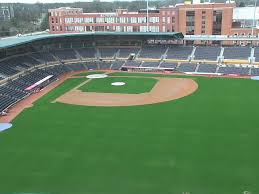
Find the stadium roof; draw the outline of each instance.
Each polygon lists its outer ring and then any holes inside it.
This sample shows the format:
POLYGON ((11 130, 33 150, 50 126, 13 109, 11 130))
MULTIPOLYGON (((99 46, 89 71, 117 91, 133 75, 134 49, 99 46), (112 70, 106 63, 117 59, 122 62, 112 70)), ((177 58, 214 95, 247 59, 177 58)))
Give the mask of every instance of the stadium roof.
POLYGON ((182 33, 174 32, 156 33, 152 32, 88 32, 84 33, 80 33, 54 34, 47 34, 49 33, 34 34, 24 35, 17 37, 18 36, 5 38, 0 39, 0 49, 2 49, 20 45, 33 42, 37 40, 40 40, 54 38, 66 37, 83 36, 121 36, 129 37, 132 36, 138 36, 147 38, 165 38, 180 39, 184 38, 183 34, 182 33))

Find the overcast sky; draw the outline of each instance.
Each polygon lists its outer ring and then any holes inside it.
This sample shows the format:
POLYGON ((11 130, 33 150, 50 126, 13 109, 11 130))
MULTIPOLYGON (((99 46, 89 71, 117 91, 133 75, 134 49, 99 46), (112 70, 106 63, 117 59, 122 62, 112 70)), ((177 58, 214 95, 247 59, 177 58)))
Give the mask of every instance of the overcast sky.
MULTIPOLYGON (((43 3, 67 3, 79 1, 82 2, 89 2, 93 0, 0 0, 0 3, 14 3, 18 2, 23 3, 34 3, 38 2, 43 3)), ((112 0, 100 0, 103 1, 114 1, 112 0)), ((122 1, 131 1, 129 0, 119 0, 122 1)))

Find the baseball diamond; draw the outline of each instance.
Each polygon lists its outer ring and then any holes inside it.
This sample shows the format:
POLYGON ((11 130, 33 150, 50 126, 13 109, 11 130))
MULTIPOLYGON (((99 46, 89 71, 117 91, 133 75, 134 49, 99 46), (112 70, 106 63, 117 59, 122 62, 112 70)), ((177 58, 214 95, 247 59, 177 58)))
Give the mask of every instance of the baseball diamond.
MULTIPOLYGON (((255 61, 248 64, 247 55, 258 48, 243 48, 229 47, 226 51, 236 55, 246 49, 243 59, 224 60, 224 47, 214 46, 218 52, 214 52, 213 47, 209 47, 210 57, 200 55, 196 60, 194 55, 200 46, 176 46, 171 42, 180 41, 181 33, 155 35, 147 32, 148 36, 141 34, 124 35, 113 33, 93 33, 89 34, 40 36, 35 39, 23 36, 18 44, 6 42, 2 51, 0 43, 0 194, 28 193, 43 194, 211 194, 259 194, 259 165, 258 142, 259 128, 258 124, 259 106, 259 63, 255 61)), ((256 59, 257 52, 253 52, 256 59)))

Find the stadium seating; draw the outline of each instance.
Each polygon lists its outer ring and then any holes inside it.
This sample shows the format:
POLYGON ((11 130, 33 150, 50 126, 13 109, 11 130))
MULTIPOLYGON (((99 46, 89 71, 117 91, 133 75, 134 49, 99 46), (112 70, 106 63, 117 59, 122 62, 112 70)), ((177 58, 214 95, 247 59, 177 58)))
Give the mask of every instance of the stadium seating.
POLYGON ((139 67, 140 66, 142 62, 140 61, 131 60, 127 60, 125 63, 125 66, 135 67, 139 67))
POLYGON ((171 46, 168 51, 167 54, 166 53, 168 59, 172 59, 187 60, 189 55, 191 55, 192 51, 193 51, 193 47, 187 46, 171 46))
POLYGON ((237 59, 248 60, 248 56, 249 58, 251 53, 251 48, 245 47, 225 47, 224 50, 224 59, 237 59))
POLYGON ((134 53, 136 56, 138 54, 139 50, 138 48, 120 48, 119 51, 119 57, 122 58, 128 58, 130 54, 134 53))
POLYGON ((76 50, 80 55, 82 58, 95 58, 95 56, 96 52, 94 48, 80 48, 76 50))
POLYGON ((254 49, 254 53, 255 61, 258 62, 259 62, 259 47, 255 47, 254 49))
POLYGON ((40 61, 42 63, 48 63, 57 61, 53 56, 51 53, 45 52, 34 52, 36 53, 31 53, 30 56, 38 61, 40 61))
POLYGON ((0 73, 3 75, 7 76, 11 76, 20 72, 18 71, 20 70, 16 70, 14 65, 9 65, 7 62, 6 64, 4 60, 3 62, 0 62, 0 73))
POLYGON ((67 65, 67 68, 71 69, 69 70, 72 71, 79 71, 88 70, 88 68, 86 64, 85 65, 81 63, 77 63, 79 64, 73 64, 67 65))
POLYGON ((221 66, 220 68, 219 66, 218 73, 229 74, 234 74, 243 75, 247 75, 249 74, 249 70, 251 69, 247 68, 241 67, 227 66, 221 66))
POLYGON ((4 96, 0 95, 0 113, 4 111, 16 102, 17 102, 17 100, 8 96, 4 96))
POLYGON ((251 76, 259 76, 259 68, 251 68, 251 76))
POLYGON ((96 62, 89 62, 91 63, 87 63, 87 66, 89 70, 98 70, 98 66, 96 62))
POLYGON ((198 64, 183 63, 181 64, 180 64, 178 68, 177 67, 178 71, 185 72, 195 72, 197 65, 198 64))
POLYGON ((64 49, 60 50, 56 50, 54 51, 54 55, 60 59, 61 60, 66 60, 77 59, 75 51, 72 49, 64 49))
POLYGON ((205 47, 196 47, 195 53, 194 56, 195 54, 195 59, 198 60, 209 60, 216 61, 218 56, 220 55, 221 47, 215 47, 207 46, 205 47))
POLYGON ((163 46, 149 46, 142 48, 141 52, 139 56, 139 58, 149 58, 160 59, 167 49, 167 47, 163 46))
POLYGON ((108 62, 101 61, 97 62, 98 65, 100 70, 109 70, 111 66, 111 62, 108 62))
POLYGON ((144 67, 158 67, 159 66, 159 62, 144 62, 144 64, 143 62, 141 66, 144 67))
POLYGON ((117 60, 113 62, 112 61, 111 69, 114 70, 120 70, 120 69, 125 62, 126 61, 117 60))
POLYGON ((160 64, 161 69, 162 68, 171 68, 175 69, 176 68, 178 64, 177 63, 163 62, 160 64))
POLYGON ((114 48, 99 48, 99 50, 101 58, 113 58, 118 51, 118 49, 114 48))
POLYGON ((217 69, 218 66, 215 64, 200 64, 197 70, 197 72, 206 73, 216 73, 217 69))

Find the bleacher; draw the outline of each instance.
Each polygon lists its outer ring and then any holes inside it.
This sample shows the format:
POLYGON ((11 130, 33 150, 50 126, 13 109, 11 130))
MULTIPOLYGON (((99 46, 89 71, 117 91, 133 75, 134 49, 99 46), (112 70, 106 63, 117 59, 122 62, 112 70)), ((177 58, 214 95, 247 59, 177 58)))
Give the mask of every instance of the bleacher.
POLYGON ((166 62, 162 62, 160 65, 161 68, 171 68, 175 69, 176 68, 178 64, 176 63, 166 62))
POLYGON ((139 67, 140 66, 142 62, 140 61, 131 60, 127 60, 125 63, 125 66, 135 67, 139 67))
POLYGON ((224 59, 235 59, 244 60, 248 60, 248 56, 249 58, 251 53, 251 48, 247 47, 225 47, 224 50, 224 59))
POLYGON ((42 63, 48 63, 57 61, 53 56, 53 55, 47 52, 34 52, 36 53, 31 53, 30 56, 35 59, 41 62, 42 63))
POLYGON ((142 49, 140 53, 139 58, 149 58, 160 59, 167 49, 167 47, 163 46, 149 46, 142 48, 142 49))
POLYGON ((72 49, 64 49, 60 50, 56 50, 54 51, 54 55, 59 58, 59 59, 63 61, 64 60, 66 60, 77 59, 75 51, 72 49))
POLYGON ((216 61, 218 56, 219 56, 221 51, 221 47, 214 47, 210 46, 202 47, 198 46, 200 47, 196 47, 195 53, 194 56, 195 54, 195 59, 198 60, 209 60, 216 61))
POLYGON ((139 49, 137 48, 120 48, 119 51, 119 57, 122 58, 128 58, 130 54, 133 54, 133 52, 136 56, 139 51, 139 49))
POLYGON ((219 66, 218 73, 227 74, 234 74, 243 75, 247 75, 249 74, 249 70, 251 69, 243 67, 226 66, 225 66, 221 66, 220 68, 219 66))
POLYGON ((86 64, 88 65, 87 66, 89 70, 98 70, 98 66, 96 62, 90 62, 86 64))
POLYGON ((7 76, 11 76, 20 72, 20 71, 15 69, 15 66, 11 65, 10 66, 7 62, 6 64, 4 60, 3 62, 0 62, 0 73, 3 75, 7 76))
POLYGON ((73 64, 67 65, 67 68, 71 71, 79 71, 88 70, 88 69, 87 65, 85 65, 81 63, 76 63, 78 64, 73 64))
POLYGON ((168 51, 167 53, 167 57, 168 59, 172 59, 187 60, 189 55, 191 55, 192 51, 193 51, 193 47, 189 46, 171 46, 168 51))
POLYGON ((105 62, 102 61, 98 62, 99 69, 104 70, 109 70, 111 66, 111 62, 105 62))
POLYGON ((8 108, 12 105, 17 102, 17 100, 8 96, 4 96, 0 95, 0 113, 7 109, 8 108))
POLYGON ((118 51, 118 49, 114 48, 99 48, 100 56, 102 58, 113 58, 118 51))
POLYGON ((218 66, 215 64, 200 64, 197 70, 197 72, 204 73, 216 73, 217 69, 218 66))
POLYGON ((126 61, 119 60, 115 60, 117 61, 113 61, 111 67, 112 70, 120 70, 120 69, 123 65, 125 62, 126 61))
POLYGON ((251 76, 259 76, 259 68, 251 68, 251 76))
POLYGON ((141 66, 144 67, 158 67, 159 66, 159 62, 143 62, 141 66))
POLYGON ((178 68, 177 67, 178 71, 183 72, 195 72, 197 65, 198 64, 183 63, 181 64, 180 64, 178 68))
POLYGON ((77 49, 76 49, 78 53, 79 53, 82 58, 95 58, 95 56, 96 52, 94 48, 79 48, 77 49))

